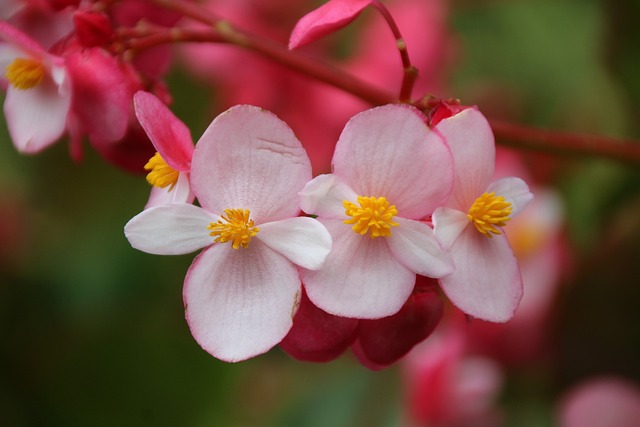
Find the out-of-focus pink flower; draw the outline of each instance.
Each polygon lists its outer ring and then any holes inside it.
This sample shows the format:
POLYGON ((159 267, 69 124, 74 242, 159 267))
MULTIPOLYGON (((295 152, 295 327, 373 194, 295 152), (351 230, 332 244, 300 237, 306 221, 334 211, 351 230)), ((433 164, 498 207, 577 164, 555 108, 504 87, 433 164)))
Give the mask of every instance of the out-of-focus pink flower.
POLYGON ((432 427, 496 427, 501 425, 501 417, 494 404, 503 382, 503 375, 499 366, 490 359, 469 355, 466 348, 466 339, 462 330, 454 328, 450 323, 436 332, 429 340, 415 348, 407 357, 404 365, 407 401, 407 425, 413 427, 427 426, 432 427))
POLYGON ((296 265, 310 270, 320 268, 331 248, 331 236, 317 220, 297 216, 300 210, 298 193, 311 177, 311 164, 300 143, 287 125, 272 114, 255 106, 236 106, 218 116, 198 141, 192 158, 191 175, 192 189, 202 208, 184 203, 156 206, 144 211, 132 219, 125 227, 125 233, 133 247, 154 254, 182 254, 205 248, 193 262, 186 276, 183 293, 187 320, 193 335, 200 345, 212 355, 226 361, 239 361, 265 352, 282 340, 289 330, 300 299, 301 284, 296 265))
POLYGON ((504 322, 512 318, 522 296, 522 280, 517 261, 505 235, 501 230, 511 218, 516 217, 533 198, 526 183, 521 179, 512 177, 491 181, 494 172, 495 152, 494 138, 489 124, 481 113, 475 108, 469 108, 438 123, 435 129, 442 134, 450 146, 454 161, 455 175, 454 189, 446 205, 437 209, 433 214, 434 230, 439 242, 451 252, 456 268, 453 273, 440 279, 441 286, 450 300, 464 312, 474 317, 494 322, 504 322))
POLYGON ((640 422, 640 386, 624 379, 615 377, 602 377, 591 379, 571 389, 563 398, 558 409, 558 421, 560 427, 637 427, 640 422))
POLYGON ((453 265, 448 254, 441 249, 428 225, 420 221, 448 199, 453 177, 450 153, 446 143, 426 126, 423 116, 415 108, 399 105, 387 105, 365 111, 353 117, 346 125, 338 141, 333 159, 333 174, 320 175, 306 185, 301 193, 301 207, 305 212, 316 215, 332 234, 334 245, 324 268, 316 271, 302 270, 301 274, 309 297, 314 304, 328 312, 339 316, 372 319, 389 316, 398 312, 410 296, 415 284, 416 274, 432 277, 441 277, 453 272, 453 265))
POLYGON ((55 142, 64 132, 72 94, 70 78, 63 58, 49 54, 36 42, 28 36, 5 22, 0 22, 0 70, 4 72, 3 79, 8 87, 4 107, 8 129, 13 142, 18 151, 30 154, 37 153, 55 142))
POLYGON ((153 186, 149 200, 144 208, 169 203, 193 203, 194 197, 190 187, 189 176, 194 148, 188 128, 155 96, 147 92, 139 91, 134 96, 134 103, 136 115, 141 124, 157 151, 155 155, 150 159, 145 168, 150 171, 147 177, 148 182, 153 186))

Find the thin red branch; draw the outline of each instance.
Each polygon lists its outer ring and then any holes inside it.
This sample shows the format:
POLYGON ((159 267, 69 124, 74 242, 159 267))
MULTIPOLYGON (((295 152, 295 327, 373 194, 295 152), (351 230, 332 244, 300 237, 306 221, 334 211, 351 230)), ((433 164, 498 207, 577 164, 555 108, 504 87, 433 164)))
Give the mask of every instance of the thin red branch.
POLYGON ((498 143, 515 148, 549 152, 557 154, 594 156, 607 158, 634 164, 640 164, 640 141, 615 139, 596 135, 580 134, 539 129, 501 121, 489 120, 498 143))

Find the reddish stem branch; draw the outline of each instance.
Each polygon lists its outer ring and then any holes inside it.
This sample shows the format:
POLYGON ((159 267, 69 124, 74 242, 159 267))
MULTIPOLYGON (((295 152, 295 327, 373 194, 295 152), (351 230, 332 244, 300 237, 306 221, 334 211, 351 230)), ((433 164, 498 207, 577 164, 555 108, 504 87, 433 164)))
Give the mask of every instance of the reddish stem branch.
POLYGON ((398 26, 388 9, 378 0, 373 0, 371 4, 374 7, 379 11, 387 23, 393 34, 401 59, 403 67, 403 78, 400 91, 400 102, 410 102, 414 84, 418 74, 417 68, 411 63, 406 44, 398 26))
POLYGON ((603 157, 634 164, 640 164, 640 145, 638 141, 614 139, 600 136, 543 130, 505 122, 491 120, 490 123, 498 143, 520 149, 528 149, 538 151, 544 151, 557 154, 576 155, 585 155, 603 157))

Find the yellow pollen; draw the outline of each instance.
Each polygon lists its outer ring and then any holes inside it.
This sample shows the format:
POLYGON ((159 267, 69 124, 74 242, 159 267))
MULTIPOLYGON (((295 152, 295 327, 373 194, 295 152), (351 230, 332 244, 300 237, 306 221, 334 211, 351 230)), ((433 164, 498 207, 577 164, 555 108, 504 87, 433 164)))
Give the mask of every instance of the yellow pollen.
POLYGON ((22 90, 31 89, 40 84, 44 77, 45 73, 45 69, 41 62, 33 59, 16 58, 12 63, 7 66, 5 75, 9 82, 16 88, 22 90))
POLYGON ((479 232, 490 238, 494 234, 498 235, 503 233, 495 227, 497 226, 502 227, 510 220, 509 216, 512 211, 511 203, 506 201, 503 196, 496 196, 495 192, 485 193, 478 197, 471 207, 467 215, 469 219, 474 225, 479 232))
POLYGON ((147 163, 143 168, 150 171, 147 175, 146 180, 153 186, 161 188, 164 188, 170 185, 169 191, 171 191, 177 182, 180 173, 169 166, 159 153, 156 153, 147 163))
POLYGON ((255 226, 254 221, 249 219, 250 215, 250 211, 245 209, 226 209, 224 214, 221 216, 222 220, 219 220, 215 223, 212 222, 207 228, 210 232, 210 236, 217 236, 214 242, 223 243, 231 241, 233 249, 239 249, 240 247, 247 248, 251 238, 261 230, 255 226))
POLYGON ((394 204, 390 206, 385 197, 368 197, 358 196, 358 202, 359 206, 346 200, 343 203, 346 215, 352 218, 343 221, 346 224, 353 224, 352 229, 357 233, 364 235, 368 232, 371 238, 383 237, 387 237, 391 235, 391 227, 400 225, 392 220, 398 212, 394 204))

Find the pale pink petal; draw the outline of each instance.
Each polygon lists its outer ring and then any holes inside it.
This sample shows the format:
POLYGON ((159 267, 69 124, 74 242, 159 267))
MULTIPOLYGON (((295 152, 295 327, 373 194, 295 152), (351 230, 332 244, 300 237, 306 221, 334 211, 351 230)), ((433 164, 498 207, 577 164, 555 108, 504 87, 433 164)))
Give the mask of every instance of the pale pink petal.
POLYGON ((353 117, 346 125, 338 141, 333 159, 333 172, 347 183, 358 195, 365 196, 386 197, 389 203, 396 206, 401 217, 413 219, 421 219, 446 202, 453 183, 453 170, 451 153, 442 138, 428 128, 418 110, 403 105, 386 105, 365 111, 353 117))
POLYGON ((440 245, 435 238, 433 231, 427 224, 412 220, 397 217, 393 219, 400 225, 393 228, 391 236, 388 237, 388 245, 395 258, 413 272, 427 277, 438 278, 448 275, 454 271, 454 264, 450 255, 442 249, 440 245))
POLYGON ((4 40, 18 47, 20 50, 28 52, 33 56, 40 57, 40 58, 47 55, 43 47, 36 41, 26 34, 4 21, 0 21, 0 39, 4 40))
POLYGON ((148 92, 138 91, 134 96, 134 107, 137 118, 156 149, 169 166, 176 170, 183 172, 189 172, 194 148, 189 130, 184 123, 177 118, 157 97, 148 92))
POLYGON ((559 410, 559 427, 637 427, 640 419, 640 387, 636 384, 622 378, 614 377, 596 377, 573 388, 562 400, 559 410))
POLYGON ((462 232, 470 223, 470 222, 465 213, 454 209, 441 207, 435 210, 433 214, 432 219, 434 226, 434 230, 435 236, 442 246, 447 249, 451 247, 462 232))
POLYGON ((8 87, 4 106, 4 110, 9 133, 17 150, 23 153, 34 154, 54 143, 64 132, 71 101, 71 94, 68 92, 62 95, 59 92, 59 88, 51 81, 46 79, 37 86, 28 90, 19 90, 12 86, 8 87))
POLYGON ((201 253, 194 261, 186 276, 183 293, 187 322, 196 341, 210 354, 224 361, 236 362, 264 353, 277 344, 285 337, 292 325, 292 319, 298 306, 301 288, 298 273, 292 263, 257 240, 252 240, 248 248, 234 250, 228 245, 215 245, 201 253))
POLYGON ((312 270, 316 270, 322 267, 331 249, 332 241, 330 234, 320 222, 314 219, 305 217, 296 217, 268 223, 259 224, 259 231, 256 237, 269 247, 284 256, 298 266, 312 270))
POLYGON ((299 213, 299 192, 311 178, 311 163, 301 144, 287 124, 268 111, 250 105, 238 105, 217 116, 196 144, 193 157, 191 179, 192 189, 202 206, 213 212, 221 212, 230 208, 249 209, 254 223, 263 223, 295 216, 299 213))
POLYGON ((289 49, 293 49, 307 44, 334 32, 347 25, 356 18, 365 7, 373 2, 370 0, 329 0, 328 2, 304 16, 298 21, 291 34, 289 42, 289 49))
POLYGON ((497 196, 503 196, 507 202, 511 203, 512 210, 510 216, 512 218, 516 217, 533 199, 534 197, 526 183, 522 179, 514 177, 506 177, 497 180, 490 184, 486 191, 488 193, 495 192, 497 196))
POLYGON ((448 202, 447 206, 466 212, 477 197, 483 193, 489 184, 494 172, 495 152, 495 146, 494 137, 490 125, 481 113, 476 108, 468 108, 453 116, 443 120, 436 126, 435 130, 443 135, 449 146, 453 155, 455 174, 455 182, 453 192, 448 202))
POLYGON ((301 208, 304 212, 325 218, 342 219, 347 219, 343 202, 346 200, 356 203, 358 196, 350 187, 342 182, 339 177, 333 174, 325 174, 318 176, 307 183, 300 193, 300 204, 301 208))
POLYGON ((375 239, 357 234, 347 225, 339 220, 322 220, 333 238, 333 246, 323 268, 317 271, 301 270, 301 276, 309 297, 314 304, 325 311, 338 316, 358 318, 380 318, 394 314, 400 309, 410 295, 415 283, 415 274, 398 262, 390 250, 384 237, 375 239))
POLYGON ((165 204, 180 203, 186 203, 190 204, 193 203, 195 197, 192 192, 189 180, 187 173, 179 173, 177 182, 172 190, 170 186, 162 188, 158 187, 152 187, 149 198, 145 206, 145 210, 151 207, 165 204))
POLYGON ((132 247, 151 254, 166 255, 176 255, 189 253, 213 244, 214 240, 207 228, 211 222, 218 222, 219 217, 199 207, 186 203, 184 204, 172 204, 157 206, 145 210, 133 218, 125 225, 124 232, 132 247))
POLYGON ((67 65, 72 82, 74 94, 72 110, 77 115, 93 144, 111 143, 119 140, 123 137, 128 126, 130 112, 132 107, 131 96, 127 78, 116 59, 100 48, 93 48, 67 56, 67 65))
POLYGON ((441 286, 448 298, 459 308, 464 312, 476 318, 494 322, 505 322, 512 318, 522 296, 522 280, 516 259, 510 246, 504 234, 489 238, 480 233, 473 227, 467 227, 460 235, 450 250, 457 269, 450 275, 440 279, 441 286))

